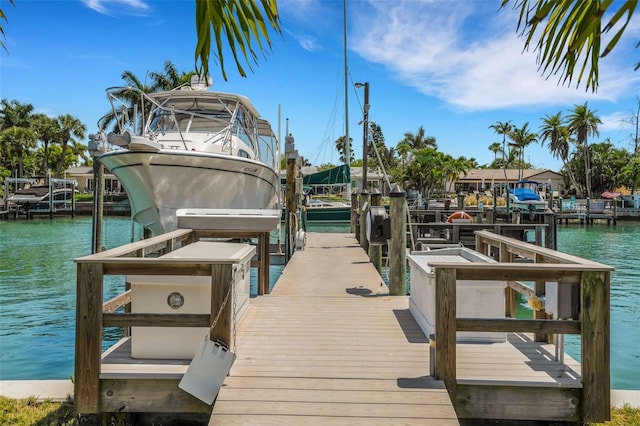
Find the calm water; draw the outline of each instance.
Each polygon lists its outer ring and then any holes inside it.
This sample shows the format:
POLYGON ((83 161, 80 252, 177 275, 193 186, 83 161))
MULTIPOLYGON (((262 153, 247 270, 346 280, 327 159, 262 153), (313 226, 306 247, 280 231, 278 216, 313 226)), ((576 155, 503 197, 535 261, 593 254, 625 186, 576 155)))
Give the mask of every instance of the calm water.
MULTIPOLYGON (((91 217, 81 217, 76 219, 66 218, 0 222, 0 380, 33 379, 65 379, 73 375, 75 306, 75 266, 73 259, 90 253, 91 237, 91 217)), ((619 223, 616 227, 598 226, 591 227, 561 226, 558 233, 559 250, 614 266, 616 270, 612 277, 611 302, 611 347, 612 387, 618 389, 640 389, 640 275, 640 223, 619 223)), ((137 227, 133 229, 129 220, 121 218, 108 218, 104 225, 105 247, 112 248, 140 238, 141 230, 137 227)), ((105 297, 109 299, 123 290, 123 277, 109 277, 105 284, 105 297)), ((579 359, 579 339, 567 339, 567 353, 579 359)), ((105 335, 105 347, 119 338, 119 330, 106 330, 105 335)), ((348 230, 348 226, 324 227, 309 230, 340 232, 348 230)), ((277 279, 282 268, 273 268, 271 275, 272 286, 277 279)), ((252 290, 255 294, 255 271, 253 271, 252 290)))
MULTIPOLYGON (((640 223, 619 222, 616 226, 601 225, 590 227, 580 227, 576 225, 560 226, 558 232, 558 250, 612 266, 616 269, 612 274, 611 287, 611 380, 613 389, 640 389, 640 223)), ((580 349, 578 336, 567 336, 566 352, 576 359, 580 359, 580 349)))

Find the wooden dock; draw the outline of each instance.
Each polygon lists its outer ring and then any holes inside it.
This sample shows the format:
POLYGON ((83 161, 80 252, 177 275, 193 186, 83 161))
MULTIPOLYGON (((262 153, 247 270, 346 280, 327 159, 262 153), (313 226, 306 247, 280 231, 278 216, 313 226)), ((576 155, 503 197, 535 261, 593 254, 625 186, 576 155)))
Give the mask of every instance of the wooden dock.
POLYGON ((429 343, 408 310, 408 297, 389 297, 387 288, 352 234, 308 234, 306 249, 295 253, 271 294, 252 299, 250 308, 237 328, 237 359, 218 396, 209 425, 246 424, 390 424, 459 425, 452 403, 443 384, 429 376, 429 343))
MULTIPOLYGON (((177 387, 190 360, 132 359, 129 336, 102 354, 102 328, 143 326, 201 327, 210 325, 232 276, 232 266, 225 260, 174 257, 164 255, 210 236, 207 232, 182 229, 76 260, 78 285, 76 344, 75 399, 77 412, 126 415, 140 413, 200 414, 211 425, 244 424, 459 424, 459 419, 530 421, 601 422, 609 419, 609 291, 611 267, 486 231, 475 231, 478 252, 495 258, 499 263, 449 262, 437 261, 430 263, 435 275, 435 340, 428 340, 409 311, 409 296, 391 296, 367 255, 352 234, 308 234, 306 250, 296 251, 272 291, 253 298, 234 333, 229 303, 222 309, 221 320, 211 332, 211 336, 230 343, 238 356, 212 408, 177 387), (198 314, 136 314, 127 309, 131 302, 130 289, 103 303, 103 278, 107 275, 180 275, 212 277, 211 312, 198 314), (461 318, 456 315, 458 280, 497 280, 506 280, 505 318, 461 318), (535 312, 535 319, 514 318, 514 293, 526 290, 527 297, 544 295, 548 281, 579 288, 579 293, 566 299, 572 310, 555 320, 542 310, 535 312), (555 347, 548 344, 550 335, 580 334, 582 365, 565 355, 564 363, 555 358, 555 347), (457 331, 505 332, 509 336, 506 342, 469 344, 456 341, 457 331), (535 282, 535 288, 523 287, 522 282, 535 282)), ((251 266, 264 266, 267 255, 251 266)))

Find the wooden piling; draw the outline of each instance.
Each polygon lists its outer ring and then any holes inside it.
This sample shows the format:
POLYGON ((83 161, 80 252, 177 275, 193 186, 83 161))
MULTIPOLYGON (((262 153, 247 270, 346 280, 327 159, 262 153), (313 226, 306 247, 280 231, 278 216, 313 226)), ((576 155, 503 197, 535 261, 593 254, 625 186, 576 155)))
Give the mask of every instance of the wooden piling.
POLYGON ((602 422, 603 419, 610 420, 610 336, 610 272, 583 272, 581 278, 581 359, 583 375, 582 379, 583 389, 583 422, 602 422))
POLYGON ((406 295, 406 235, 407 223, 405 192, 396 185, 392 190, 390 194, 390 218, 391 222, 390 227, 391 237, 388 248, 389 264, 390 295, 406 295))
POLYGON ((233 269, 232 264, 213 264, 211 272, 211 290, 210 317, 212 321, 219 315, 217 322, 210 332, 210 337, 212 341, 220 340, 227 344, 228 347, 231 347, 233 309, 232 296, 229 292, 232 291, 233 269), (223 307, 222 305, 228 294, 227 302, 223 307))
POLYGON ((99 412, 99 383, 103 326, 102 321, 103 289, 103 265, 99 263, 94 264, 86 263, 78 263, 77 268, 76 324, 74 390, 76 411, 80 414, 99 412))
POLYGON ((369 193, 365 188, 360 195, 360 201, 358 211, 360 227, 359 232, 360 237, 359 240, 361 246, 364 250, 368 252, 369 245, 367 240, 366 231, 366 219, 369 209, 369 193))
MULTIPOLYGON (((381 273, 382 269, 382 244, 369 244, 368 252, 369 258, 378 272, 381 273)), ((381 193, 375 189, 370 195, 370 206, 381 206, 381 193)))

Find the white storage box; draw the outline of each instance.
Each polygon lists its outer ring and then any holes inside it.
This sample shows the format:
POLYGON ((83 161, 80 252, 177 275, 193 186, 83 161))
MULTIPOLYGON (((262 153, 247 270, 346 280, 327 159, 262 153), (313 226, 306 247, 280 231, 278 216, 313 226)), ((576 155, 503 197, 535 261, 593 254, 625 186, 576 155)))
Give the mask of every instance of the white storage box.
MULTIPOLYGON (((193 314, 209 314, 211 310, 211 277, 202 276, 140 275, 130 275, 125 278, 131 285, 132 294, 131 309, 132 313, 193 314), (175 292, 177 298, 183 297, 183 303, 181 307, 175 309, 169 306, 169 300, 175 292)), ((208 327, 132 327, 131 332, 132 358, 171 359, 192 359, 198 347, 208 332, 208 327)), ((248 244, 199 241, 173 251, 160 258, 189 258, 227 262, 233 264, 235 269, 235 290, 227 303, 233 305, 235 298, 236 310, 236 319, 239 320, 249 305, 250 291, 250 262, 255 252, 255 248, 248 244)))
MULTIPOLYGON (((423 331, 426 335, 435 334, 435 273, 429 263, 434 262, 481 262, 496 263, 495 260, 467 248, 446 248, 428 251, 413 252, 408 256, 410 272, 410 311, 423 331)), ((456 299, 456 316, 460 318, 505 318, 505 281, 491 281, 459 280, 457 284, 456 299)), ((457 341, 497 342, 506 340, 506 333, 500 332, 457 332, 457 341)))

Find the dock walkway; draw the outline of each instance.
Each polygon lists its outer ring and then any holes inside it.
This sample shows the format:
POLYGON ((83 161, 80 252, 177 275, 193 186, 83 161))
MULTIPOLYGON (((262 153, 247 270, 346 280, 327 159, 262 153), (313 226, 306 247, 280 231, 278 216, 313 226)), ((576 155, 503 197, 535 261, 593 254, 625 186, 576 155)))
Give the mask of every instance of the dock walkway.
POLYGON ((371 425, 382 424, 459 425, 458 420, 444 384, 429 376, 429 349, 428 341, 409 312, 408 296, 392 297, 365 253, 351 234, 310 233, 305 250, 295 253, 271 294, 252 299, 251 306, 238 326, 236 360, 215 402, 209 425, 250 424, 364 424, 371 425))

